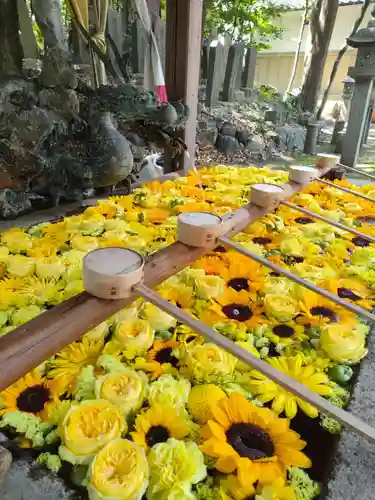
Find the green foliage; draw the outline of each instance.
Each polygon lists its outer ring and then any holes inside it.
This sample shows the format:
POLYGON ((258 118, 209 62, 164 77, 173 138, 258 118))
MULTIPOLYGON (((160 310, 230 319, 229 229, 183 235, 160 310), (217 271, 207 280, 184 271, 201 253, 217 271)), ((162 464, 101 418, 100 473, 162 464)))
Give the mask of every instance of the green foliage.
POLYGON ((244 42, 251 46, 261 49, 270 48, 269 41, 280 37, 283 30, 274 24, 284 9, 278 6, 274 5, 272 1, 262 0, 210 0, 207 6, 205 25, 205 30, 208 34, 212 29, 216 29, 219 34, 229 34, 235 42, 244 42))
POLYGON ((11 428, 18 434, 24 435, 26 439, 31 440, 34 448, 38 448, 44 446, 46 437, 52 429, 51 423, 42 422, 40 418, 32 414, 17 411, 15 412, 11 412, 4 415, 0 423, 0 428, 11 428))
POLYGON ((43 453, 38 456, 38 457, 36 461, 39 465, 42 465, 49 469, 53 473, 57 474, 62 466, 61 458, 57 455, 56 455, 49 453, 43 453))
POLYGON ((296 500, 311 500, 316 499, 320 492, 319 484, 314 481, 308 476, 306 472, 296 467, 293 467, 288 470, 288 478, 296 496, 296 500))

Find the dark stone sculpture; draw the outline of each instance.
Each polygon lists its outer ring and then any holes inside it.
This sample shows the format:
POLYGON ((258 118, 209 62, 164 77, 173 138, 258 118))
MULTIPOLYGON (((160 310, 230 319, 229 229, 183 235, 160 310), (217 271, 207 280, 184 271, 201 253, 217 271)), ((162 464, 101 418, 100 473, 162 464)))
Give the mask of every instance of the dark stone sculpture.
POLYGON ((136 147, 140 142, 169 148, 176 154, 186 147, 178 136, 178 130, 183 127, 188 116, 188 107, 180 103, 158 105, 154 94, 120 81, 94 89, 78 77, 71 62, 62 25, 59 0, 31 0, 31 6, 36 20, 44 37, 45 47, 41 71, 32 74, 24 72, 19 75, 0 75, 0 219, 16 217, 23 212, 56 205, 62 201, 73 201, 82 199, 84 192, 91 188, 102 188, 120 183, 129 191, 134 172, 134 164, 131 141, 136 147))

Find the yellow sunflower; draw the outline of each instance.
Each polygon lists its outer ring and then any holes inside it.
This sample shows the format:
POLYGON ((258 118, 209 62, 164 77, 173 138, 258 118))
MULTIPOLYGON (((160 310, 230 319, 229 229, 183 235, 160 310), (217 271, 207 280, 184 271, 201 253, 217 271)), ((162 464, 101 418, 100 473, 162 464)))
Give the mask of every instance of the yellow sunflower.
POLYGON ((269 324, 267 328, 263 334, 271 340, 275 344, 289 345, 297 342, 303 342, 309 339, 309 336, 305 333, 305 327, 294 322, 295 321, 281 322, 274 320, 269 324))
POLYGON ((246 290, 254 300, 256 292, 262 288, 264 280, 264 275, 261 267, 256 263, 250 259, 241 255, 236 252, 227 252, 223 257, 224 262, 226 263, 226 267, 223 266, 219 273, 220 277, 226 281, 228 287, 236 291, 246 290))
MULTIPOLYGON (((272 401, 272 410, 278 415, 284 412, 288 418, 293 419, 297 412, 298 407, 311 418, 318 417, 318 410, 309 404, 275 383, 259 372, 252 370, 250 384, 251 390, 262 402, 267 403, 272 401)), ((328 396, 333 392, 329 384, 329 378, 325 373, 317 369, 315 364, 304 364, 302 357, 298 355, 294 357, 286 357, 282 356, 268 359, 269 364, 286 375, 296 380, 307 387, 312 391, 321 396, 328 396)))
POLYGON ((135 430, 130 433, 134 442, 145 448, 150 448, 156 444, 164 442, 171 438, 182 440, 189 434, 189 427, 188 423, 180 412, 170 405, 164 404, 156 404, 137 416, 134 426, 135 430))
POLYGON ((300 439, 300 435, 290 429, 288 420, 279 418, 273 411, 266 408, 259 408, 248 402, 242 394, 232 393, 228 399, 220 400, 212 410, 214 418, 208 421, 201 431, 202 444, 200 449, 207 455, 216 458, 216 469, 226 474, 236 473, 242 487, 250 489, 257 480, 261 485, 271 483, 279 478, 285 479, 287 468, 293 466, 304 468, 311 468, 311 460, 300 451, 304 448, 306 443, 300 439))
POLYGON ((165 299, 183 309, 190 309, 194 304, 194 295, 193 288, 183 284, 183 283, 169 284, 162 285, 158 290, 159 294, 165 299))
POLYGON ((192 266, 194 268, 203 269, 207 275, 208 274, 220 275, 225 265, 222 258, 216 253, 213 255, 206 255, 197 260, 192 266))
POLYGON ((375 296, 367 287, 363 281, 357 278, 349 278, 337 279, 332 278, 321 284, 326 288, 333 293, 338 295, 341 298, 350 301, 363 308, 371 310, 374 306, 375 296))
POLYGON ((355 324, 356 318, 355 314, 316 293, 306 289, 302 289, 300 297, 300 304, 301 314, 296 321, 300 324, 315 326, 321 326, 331 322, 336 323, 336 322, 352 326, 355 324))
POLYGON ((103 340, 90 340, 86 337, 82 337, 82 341, 74 342, 58 353, 54 359, 48 363, 49 370, 46 377, 57 381, 62 391, 72 392, 77 378, 83 368, 89 365, 95 365, 97 360, 101 353, 103 348, 103 340))
POLYGON ((267 323, 267 318, 265 316, 261 315, 262 311, 261 307, 255 302, 251 302, 251 298, 249 294, 246 290, 237 291, 231 288, 227 288, 223 296, 219 298, 207 309, 202 312, 200 319, 205 323, 212 325, 234 321, 244 324, 249 328, 252 328, 260 324, 267 323))
POLYGON ((152 348, 148 351, 146 359, 147 359, 147 363, 152 371, 152 378, 153 380, 159 377, 165 373, 169 366, 176 367, 179 361, 178 358, 173 355, 173 349, 177 348, 179 344, 177 341, 172 339, 173 340, 165 341, 158 340, 154 341, 152 348))
POLYGON ((7 413, 19 411, 34 414, 43 419, 47 419, 49 412, 58 401, 60 393, 57 384, 42 377, 37 370, 35 370, 27 374, 5 390, 0 395, 1 404, 0 415, 1 416, 7 413))

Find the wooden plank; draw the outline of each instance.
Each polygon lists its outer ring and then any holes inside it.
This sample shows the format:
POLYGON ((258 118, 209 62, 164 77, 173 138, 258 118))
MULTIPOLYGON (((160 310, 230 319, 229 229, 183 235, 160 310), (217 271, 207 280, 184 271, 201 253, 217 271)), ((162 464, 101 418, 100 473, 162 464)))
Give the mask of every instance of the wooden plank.
POLYGON ((329 414, 351 430, 364 437, 375 444, 375 429, 348 412, 334 405, 305 386, 294 379, 274 368, 268 363, 254 355, 216 331, 205 325, 184 311, 167 301, 151 290, 142 284, 138 284, 135 288, 139 295, 164 311, 173 316, 179 321, 189 326, 194 330, 200 333, 207 341, 212 342, 233 355, 241 361, 254 368, 273 381, 317 408, 324 413, 329 414))
MULTIPOLYGON (((192 168, 195 156, 196 138, 196 129, 201 52, 201 26, 203 11, 203 0, 167 0, 167 16, 166 49, 166 83, 169 100, 180 101, 190 106, 190 114, 185 129, 182 134, 182 138, 186 144, 190 159, 185 155, 178 159, 178 167, 183 168, 185 172, 192 168)), ((171 158, 167 158, 166 169, 176 168, 176 162, 171 167, 171 158)))
MULTIPOLYGON (((84 292, 56 306, 0 338, 0 391, 6 388, 26 373, 40 364, 66 346, 79 339, 86 332, 111 316, 133 301, 137 295, 124 299, 111 301, 97 298, 84 292)), ((192 263, 209 250, 207 249, 189 247, 181 243, 177 242, 157 252, 146 259, 144 284, 152 288, 192 263)), ((249 204, 224 217, 229 229, 225 236, 230 236, 241 231, 250 223, 267 214, 268 209, 249 204)), ((283 186, 284 190, 283 198, 286 199, 299 191, 303 186, 293 183, 288 183, 283 186)), ((319 175, 325 175, 329 168, 319 170, 319 175)), ((212 244, 211 248, 215 247, 216 243, 212 244)))

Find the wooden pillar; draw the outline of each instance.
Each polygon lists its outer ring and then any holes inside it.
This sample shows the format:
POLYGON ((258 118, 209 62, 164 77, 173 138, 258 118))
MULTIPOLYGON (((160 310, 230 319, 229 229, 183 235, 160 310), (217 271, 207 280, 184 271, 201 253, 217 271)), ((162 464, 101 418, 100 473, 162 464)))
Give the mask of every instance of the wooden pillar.
POLYGON ((165 172, 182 168, 186 171, 192 168, 195 156, 197 111, 200 70, 201 46, 201 34, 203 7, 203 0, 167 0, 166 52, 166 82, 169 101, 181 101, 190 106, 190 115, 183 133, 182 137, 187 145, 190 159, 185 155, 172 161, 166 157, 165 172))

